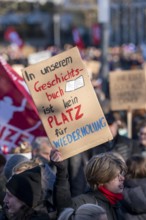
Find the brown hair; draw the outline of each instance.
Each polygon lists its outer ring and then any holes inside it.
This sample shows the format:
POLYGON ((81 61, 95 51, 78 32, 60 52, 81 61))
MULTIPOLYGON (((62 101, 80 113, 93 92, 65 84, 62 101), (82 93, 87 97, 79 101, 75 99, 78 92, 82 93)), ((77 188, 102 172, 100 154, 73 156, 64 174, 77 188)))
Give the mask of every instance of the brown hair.
POLYGON ((92 157, 89 161, 85 168, 86 178, 91 188, 96 189, 100 184, 104 184, 107 183, 112 180, 117 176, 119 171, 121 172, 125 172, 126 174, 127 168, 125 162, 118 157, 112 153, 110 152, 111 153, 106 153, 97 155, 92 157))
POLYGON ((129 158, 126 162, 128 170, 127 173, 126 178, 145 178, 146 176, 146 158, 144 156, 140 155, 133 155, 133 156, 129 158))

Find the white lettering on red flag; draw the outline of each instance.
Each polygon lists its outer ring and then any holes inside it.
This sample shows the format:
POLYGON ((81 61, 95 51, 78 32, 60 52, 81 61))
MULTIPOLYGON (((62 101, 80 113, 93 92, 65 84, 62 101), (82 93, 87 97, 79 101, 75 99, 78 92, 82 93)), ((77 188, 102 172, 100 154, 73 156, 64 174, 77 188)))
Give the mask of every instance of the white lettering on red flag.
POLYGON ((0 82, 1 80, 0 87, 0 147, 7 146, 9 152, 13 148, 20 145, 24 141, 28 141, 31 143, 36 136, 42 136, 46 135, 45 131, 39 117, 37 110, 31 97, 28 91, 26 84, 21 76, 19 76, 5 60, 0 56, 0 82))

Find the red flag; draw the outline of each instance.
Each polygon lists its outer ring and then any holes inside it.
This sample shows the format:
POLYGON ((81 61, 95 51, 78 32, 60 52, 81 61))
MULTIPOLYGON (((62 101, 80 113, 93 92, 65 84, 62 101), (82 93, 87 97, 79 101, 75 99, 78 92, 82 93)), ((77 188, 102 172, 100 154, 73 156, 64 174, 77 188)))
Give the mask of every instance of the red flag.
POLYGON ((73 28, 72 32, 73 36, 73 39, 75 44, 79 49, 83 49, 85 46, 82 38, 79 32, 78 28, 73 28))
POLYGON ((7 28, 4 34, 4 38, 5 40, 11 42, 9 43, 14 43, 15 44, 19 47, 21 48, 24 44, 23 40, 21 38, 18 33, 15 29, 15 28, 11 26, 7 28))
POLYGON ((93 44, 95 45, 99 45, 99 44, 101 40, 101 30, 99 25, 98 24, 94 24, 92 27, 92 34, 93 44))
POLYGON ((32 142, 35 137, 40 136, 46 136, 46 134, 33 101, 27 89, 25 82, 22 77, 18 75, 4 59, 0 56, 0 143, 1 151, 4 146, 8 146, 8 152, 10 149, 20 145, 22 142, 27 141, 32 142))

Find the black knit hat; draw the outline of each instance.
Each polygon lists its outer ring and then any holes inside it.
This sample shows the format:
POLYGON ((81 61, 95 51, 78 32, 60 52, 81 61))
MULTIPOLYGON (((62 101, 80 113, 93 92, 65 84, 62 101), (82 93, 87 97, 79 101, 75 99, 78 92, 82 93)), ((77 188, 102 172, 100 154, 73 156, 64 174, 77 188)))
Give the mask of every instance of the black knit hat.
POLYGON ((30 207, 35 207, 39 201, 41 197, 41 168, 38 166, 31 169, 25 171, 21 173, 13 175, 6 184, 6 188, 16 197, 20 200, 22 201, 30 207))

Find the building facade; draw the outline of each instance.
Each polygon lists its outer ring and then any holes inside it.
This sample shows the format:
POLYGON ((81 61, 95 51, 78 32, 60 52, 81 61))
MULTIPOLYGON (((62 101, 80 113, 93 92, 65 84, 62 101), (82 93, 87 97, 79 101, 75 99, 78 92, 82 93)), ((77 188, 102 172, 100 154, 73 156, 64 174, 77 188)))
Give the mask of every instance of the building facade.
MULTIPOLYGON (((54 0, 36 0, 28 1, 0 0, 0 33, 2 37, 3 33, 7 26, 14 25, 20 33, 25 40, 33 38, 38 37, 40 41, 45 42, 45 44, 53 44, 55 40, 55 32, 60 34, 58 41, 61 45, 67 43, 72 43, 72 28, 76 26, 79 30, 87 45, 92 44, 91 33, 92 24, 99 23, 98 18, 98 0, 54 0)), ((133 43, 137 45, 144 43, 146 43, 146 0, 110 0, 110 20, 109 24, 110 36, 109 42, 111 46, 118 45, 125 43, 133 43)))

